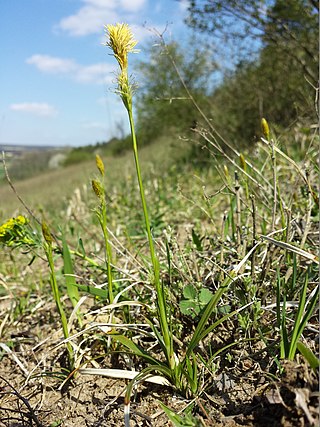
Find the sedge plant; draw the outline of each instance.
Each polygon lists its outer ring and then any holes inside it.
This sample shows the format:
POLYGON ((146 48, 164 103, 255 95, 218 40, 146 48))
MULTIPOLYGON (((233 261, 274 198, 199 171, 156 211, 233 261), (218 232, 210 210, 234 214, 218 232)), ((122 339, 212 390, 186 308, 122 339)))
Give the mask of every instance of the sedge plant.
POLYGON ((106 44, 113 52, 113 54, 117 61, 120 69, 117 79, 118 86, 117 91, 127 111, 130 125, 133 151, 137 178, 139 186, 140 195, 149 247, 153 271, 153 278, 157 296, 157 308, 160 325, 161 335, 158 335, 159 341, 166 357, 170 369, 174 369, 176 362, 173 347, 173 339, 168 320, 168 315, 165 298, 164 290, 160 280, 159 261, 157 257, 151 232, 150 222, 148 212, 140 166, 133 114, 132 100, 134 88, 130 81, 128 71, 128 53, 136 52, 135 47, 137 42, 133 37, 131 30, 127 24, 119 24, 115 25, 106 25, 106 32, 107 40, 106 44))
MULTIPOLYGON (((129 426, 129 407, 131 393, 134 385, 144 380, 155 372, 159 374, 181 394, 188 397, 198 395, 200 388, 199 374, 196 348, 201 341, 225 320, 247 307, 247 305, 224 316, 207 327, 208 322, 222 296, 228 289, 231 283, 236 280, 240 270, 249 258, 251 251, 243 259, 221 283, 217 290, 212 296, 204 310, 190 340, 185 346, 185 352, 180 361, 174 350, 169 309, 165 297, 164 286, 160 278, 159 260, 155 250, 155 246, 151 232, 150 223, 139 160, 137 143, 132 108, 132 99, 134 88, 130 81, 128 71, 128 53, 135 52, 135 47, 137 43, 134 39, 131 30, 127 24, 106 25, 107 46, 112 50, 120 68, 117 80, 118 85, 117 91, 127 111, 131 130, 132 146, 134 156, 136 171, 145 223, 153 272, 153 281, 156 293, 157 313, 160 329, 154 326, 152 322, 148 322, 165 357, 165 361, 160 361, 148 352, 144 350, 130 339, 123 335, 112 332, 113 338, 127 348, 130 353, 142 358, 147 362, 148 366, 138 373, 128 385, 125 400, 125 418, 126 426, 129 426)), ((97 186, 97 190, 100 194, 101 189, 97 186)))
MULTIPOLYGON (((42 233, 44 238, 43 247, 48 261, 50 272, 50 280, 51 284, 52 292, 56 305, 59 314, 63 332, 64 338, 67 340, 69 337, 68 323, 67 319, 62 303, 57 281, 54 264, 53 253, 53 241, 51 233, 49 227, 44 220, 42 223, 42 233)), ((74 358, 73 349, 71 343, 67 342, 66 344, 68 353, 69 365, 70 370, 72 370, 74 365, 74 358)))
POLYGON ((280 276, 279 267, 277 271, 277 322, 280 333, 280 358, 283 359, 294 360, 297 350, 301 352, 313 369, 317 369, 319 366, 319 360, 307 346, 303 344, 301 337, 305 328, 307 323, 314 313, 315 308, 318 300, 319 290, 319 286, 315 288, 307 300, 307 291, 309 280, 310 266, 305 275, 300 293, 299 300, 293 322, 293 326, 290 327, 288 309, 287 297, 283 281, 280 276))

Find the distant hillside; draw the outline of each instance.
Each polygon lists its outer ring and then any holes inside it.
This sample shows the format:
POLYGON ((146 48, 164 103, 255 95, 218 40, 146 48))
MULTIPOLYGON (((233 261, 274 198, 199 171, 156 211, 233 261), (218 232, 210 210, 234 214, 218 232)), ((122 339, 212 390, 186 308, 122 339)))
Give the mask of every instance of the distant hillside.
POLYGON ((61 150, 61 147, 48 146, 28 145, 3 144, 0 144, 0 150, 1 152, 5 152, 7 154, 12 154, 19 155, 25 152, 36 151, 46 151, 61 150))
MULTIPOLYGON (((54 169, 60 166, 64 160, 69 150, 68 148, 49 146, 38 146, 6 144, 0 144, 0 151, 5 153, 5 161, 11 178, 18 180, 37 175, 49 169, 54 169)), ((0 168, 0 180, 4 180, 4 172, 2 166, 0 168)))

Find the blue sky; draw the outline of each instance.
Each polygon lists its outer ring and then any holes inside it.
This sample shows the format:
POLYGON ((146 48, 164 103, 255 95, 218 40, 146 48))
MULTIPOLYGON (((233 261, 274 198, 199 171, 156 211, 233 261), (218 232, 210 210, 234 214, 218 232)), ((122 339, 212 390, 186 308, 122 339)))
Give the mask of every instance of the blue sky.
MULTIPOLYGON (((104 25, 125 22, 131 25, 143 58, 143 47, 153 43, 155 38, 150 29, 155 29, 161 33, 169 23, 166 35, 167 42, 171 40, 173 34, 175 39, 189 39, 190 32, 183 23, 186 12, 186 2, 171 0, 0 0, 0 49, 1 55, 0 78, 0 144, 78 146, 107 140, 117 134, 119 126, 127 130, 127 120, 124 109, 114 92, 116 63, 107 48, 101 44, 104 42, 104 25)), ((131 72, 134 72, 135 55, 131 55, 131 72)))

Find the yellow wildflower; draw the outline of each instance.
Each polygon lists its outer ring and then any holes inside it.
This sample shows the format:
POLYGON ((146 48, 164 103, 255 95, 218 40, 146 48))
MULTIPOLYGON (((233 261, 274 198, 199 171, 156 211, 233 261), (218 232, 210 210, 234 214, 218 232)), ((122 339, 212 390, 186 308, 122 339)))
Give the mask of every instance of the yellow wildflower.
POLYGON ((107 25, 105 28, 107 40, 106 46, 110 47, 120 66, 120 72, 117 78, 118 84, 118 91, 125 106, 128 111, 132 109, 132 87, 129 81, 128 72, 128 53, 134 53, 138 52, 134 48, 138 42, 133 37, 130 27, 126 24, 121 24, 119 23, 115 25, 107 25))
POLYGON ((25 227, 29 222, 27 218, 21 215, 9 219, 0 226, 0 242, 8 246, 23 244, 34 244, 33 240, 28 236, 28 231, 26 227, 25 227))
POLYGON ((20 215, 19 216, 15 218, 11 218, 5 222, 5 223, 0 226, 0 236, 4 236, 7 233, 14 230, 15 227, 18 226, 27 224, 28 220, 24 217, 20 215))
POLYGON ((134 53, 138 52, 134 48, 138 42, 134 39, 130 28, 128 24, 120 23, 114 25, 109 25, 105 26, 105 28, 107 39, 106 46, 110 47, 114 53, 114 55, 118 62, 121 70, 127 70, 128 64, 128 58, 127 60, 128 53, 134 53))

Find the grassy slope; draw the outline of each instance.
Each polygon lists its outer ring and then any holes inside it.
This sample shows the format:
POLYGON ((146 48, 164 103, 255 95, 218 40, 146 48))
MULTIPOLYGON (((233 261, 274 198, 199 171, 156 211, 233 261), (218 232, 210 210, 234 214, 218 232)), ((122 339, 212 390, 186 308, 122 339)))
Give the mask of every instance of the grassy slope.
MULTIPOLYGON (((217 319, 230 310, 245 309, 211 331, 201 344, 201 355, 195 349, 201 398, 208 414, 208 425, 222 426, 212 422, 243 413, 248 418, 232 425, 252 426, 251 413, 260 425, 276 425, 296 425, 291 421, 305 417, 292 398, 282 410, 275 411, 267 393, 280 389, 290 393, 297 388, 298 379, 286 377, 286 372, 308 372, 308 377, 298 384, 312 392, 318 387, 308 363, 298 353, 290 365, 279 357, 281 337, 279 330, 288 331, 290 338, 297 309, 269 310, 275 301, 279 284, 279 301, 299 302, 302 288, 306 283, 308 299, 318 283, 318 265, 294 254, 292 250, 298 247, 316 255, 317 245, 315 228, 318 218, 316 206, 303 180, 291 163, 277 156, 276 168, 278 184, 275 229, 279 231, 288 226, 286 233, 277 233, 272 237, 290 245, 287 251, 274 244, 263 243, 259 235, 272 231, 273 189, 273 168, 269 150, 261 143, 248 157, 258 170, 259 175, 246 165, 247 172, 258 182, 250 181, 238 167, 239 187, 235 183, 235 168, 220 156, 216 161, 208 154, 210 168, 195 169, 194 165, 174 168, 175 160, 185 152, 182 141, 176 141, 173 148, 169 140, 162 140, 141 150, 141 161, 152 229, 157 246, 169 310, 173 314, 172 331, 178 339, 174 346, 181 361, 196 324, 200 324, 198 314, 207 302, 204 292, 215 292, 230 272, 250 252, 255 240, 261 242, 252 258, 248 258, 235 281, 219 301, 218 311, 211 318, 217 319), (255 238, 253 223, 251 195, 255 195, 255 238), (223 388, 218 379, 222 374, 231 385, 223 388), (215 165, 219 170, 225 184, 218 180, 215 165), (269 424, 263 424, 266 410, 269 424), (257 405, 257 389, 262 403, 257 405)), ((155 299, 147 253, 145 233, 131 152, 119 158, 105 158, 108 226, 117 237, 112 237, 117 292, 129 286, 122 301, 137 301, 150 305, 155 299)), ((59 236, 64 228, 71 249, 76 249, 80 236, 86 252, 99 266, 104 264, 103 237, 93 210, 99 203, 90 187, 90 179, 98 174, 93 158, 93 161, 42 175, 16 184, 18 191, 31 208, 37 208, 40 203, 46 207, 45 215, 52 230, 59 236), (72 199, 72 216, 63 208, 64 200, 86 183, 88 189, 72 199)), ((39 255, 29 269, 25 268, 32 255, 8 249, 0 255, 0 269, 1 291, 14 308, 3 332, 3 342, 11 341, 17 330, 29 328, 29 323, 37 326, 35 336, 41 341, 59 327, 55 307, 52 301, 47 265, 39 255), (39 303, 39 297, 45 301, 42 309, 32 307, 39 303), (44 314, 50 313, 50 318, 43 322, 44 314)), ((96 347, 93 334, 88 333, 86 348, 88 359, 96 360, 101 368, 116 367, 105 340, 105 333, 100 336, 101 343, 96 347)), ((99 285, 106 283, 106 275, 88 262, 78 257, 73 259, 75 271, 81 283, 99 285)), ((319 322, 312 316, 304 331, 303 341, 313 352, 317 352, 316 332, 319 322)), ((117 322, 140 324, 145 321, 142 311, 132 308, 129 313, 121 309, 116 311, 117 322)), ((80 307, 86 321, 91 309, 99 310, 100 322, 105 321, 105 301, 92 298, 80 307)), ((314 166, 315 152, 301 153, 299 166, 308 165, 311 186, 315 185, 316 173, 314 166)), ((56 410, 57 405, 51 405, 48 392, 44 409, 53 406, 50 422, 63 418, 68 420, 64 427, 84 424, 76 423, 73 412, 69 417, 56 410)), ((0 196, 9 217, 12 210, 20 206, 6 186, 0 189, 0 196)), ((160 346, 151 346, 148 340, 137 338, 137 342, 154 357, 163 360, 160 346)), ((65 279, 61 270, 62 259, 56 254, 56 273, 61 289, 65 292, 65 279)), ((93 385, 89 379, 86 383, 87 396, 78 399, 86 402, 85 414, 93 385)), ((47 361, 46 369, 58 371, 60 366, 56 359, 47 361)), ((154 398, 146 414, 158 411, 154 398)), ((152 307, 145 311, 153 322, 156 313, 152 307)), ((40 351, 54 354, 55 350, 41 345, 40 351)), ((135 363, 137 370, 146 365, 138 358, 135 363)), ((312 416, 318 417, 313 410, 315 397, 309 406, 312 416)), ((113 425, 121 425, 121 410, 113 425)), ((64 394, 64 405, 74 405, 64 394)), ((74 323, 74 333, 84 328, 74 323)), ((174 408, 174 400, 169 397, 168 404, 174 408)), ((71 310, 66 300, 66 309, 69 317, 71 310)), ((34 369, 34 360, 30 358, 30 369, 34 369)), ((107 390, 111 387, 109 381, 102 389, 107 390)), ((30 346, 36 346, 36 340, 30 340, 30 346)), ((159 400, 168 401, 162 393, 159 400)), ((79 344, 83 336, 73 340, 79 344)), ((43 366, 37 365, 39 370, 43 375, 43 366)), ((159 421, 155 426, 167 425, 159 421)), ((25 359, 27 352, 20 352, 25 359)), ((1 370, 7 369, 2 362, 1 370)), ((211 319, 206 324, 213 326, 211 319)), ((8 371, 14 372, 8 364, 8 371)))
MULTIPOLYGON (((31 178, 13 183, 17 192, 31 209, 37 210, 45 208, 52 212, 63 207, 67 198, 69 198, 76 188, 82 187, 84 185, 90 185, 90 181, 96 172, 94 155, 92 161, 66 167, 58 170, 50 171, 31 178)), ((186 151, 185 145, 189 143, 178 140, 173 141, 169 139, 160 139, 160 140, 148 146, 142 148, 140 154, 143 170, 146 171, 151 168, 156 164, 162 165, 159 175, 171 166, 176 160, 181 157, 181 153, 186 151)), ((123 156, 106 158, 107 178, 110 186, 127 176, 131 176, 134 172, 134 166, 132 152, 127 152, 123 156)), ((25 211, 21 204, 12 190, 6 181, 0 188, 0 198, 1 202, 0 211, 0 222, 11 216, 25 211)))

